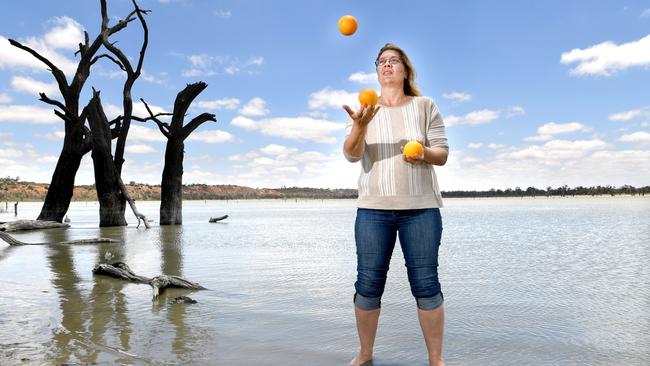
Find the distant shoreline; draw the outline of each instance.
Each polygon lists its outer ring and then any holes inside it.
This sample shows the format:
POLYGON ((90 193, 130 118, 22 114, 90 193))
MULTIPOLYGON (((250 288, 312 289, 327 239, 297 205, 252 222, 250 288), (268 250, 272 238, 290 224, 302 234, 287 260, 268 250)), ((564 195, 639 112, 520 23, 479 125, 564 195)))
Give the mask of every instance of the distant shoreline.
MULTIPOLYGON (((244 200, 267 199, 355 199, 359 196, 357 189, 334 189, 299 187, 265 188, 255 188, 233 185, 188 184, 183 186, 183 200, 244 200)), ((485 191, 442 191, 442 198, 534 198, 577 196, 643 196, 650 193, 650 186, 638 187, 627 185, 619 187, 608 186, 576 187, 572 188, 565 185, 557 188, 548 187, 544 189, 529 187, 524 190, 520 188, 492 189, 485 191)), ((0 178, 0 202, 10 203, 21 202, 43 202, 50 184, 41 183, 25 182, 10 178, 0 178)), ((128 191, 136 201, 159 201, 161 186, 157 185, 142 184, 131 182, 127 185, 128 191)), ((75 186, 72 201, 77 202, 97 202, 96 191, 94 185, 75 186)))

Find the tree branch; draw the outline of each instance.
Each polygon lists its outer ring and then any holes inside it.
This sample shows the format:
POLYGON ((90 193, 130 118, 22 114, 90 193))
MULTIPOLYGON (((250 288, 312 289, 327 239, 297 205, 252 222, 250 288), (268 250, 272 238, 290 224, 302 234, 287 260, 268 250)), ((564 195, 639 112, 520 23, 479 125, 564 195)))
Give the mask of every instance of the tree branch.
POLYGON ((49 67, 49 68, 57 82, 61 91, 65 90, 68 86, 67 80, 65 74, 49 60, 41 55, 36 51, 31 48, 20 43, 12 39, 9 39, 10 44, 25 51, 29 53, 49 67))
POLYGON ((186 125, 183 128, 183 133, 181 137, 184 140, 198 127, 205 122, 210 121, 217 122, 216 118, 214 114, 207 113, 203 113, 196 117, 186 125))
POLYGON ((67 115, 71 117, 75 116, 76 117, 64 104, 58 101, 48 98, 45 93, 39 93, 40 97, 39 101, 40 100, 48 104, 56 106, 65 112, 66 114, 67 115))
POLYGON ((126 69, 122 64, 122 63, 114 58, 110 55, 106 54, 100 54, 102 55, 95 56, 90 63, 90 65, 92 65, 101 58, 103 58, 104 57, 109 59, 119 66, 123 71, 126 71, 126 69))
POLYGON ((135 0, 131 0, 134 6, 138 17, 140 21, 143 28, 143 36, 144 40, 141 48, 138 63, 135 72, 138 76, 142 69, 143 64, 147 46, 148 44, 148 28, 145 20, 142 14, 146 14, 149 12, 146 10, 141 10, 138 6, 135 0))
POLYGON ((169 116, 174 114, 172 113, 159 113, 155 115, 153 113, 148 105, 144 100, 145 99, 140 98, 150 115, 151 116, 143 119, 138 117, 132 117, 135 121, 145 122, 148 120, 153 120, 157 124, 159 129, 164 136, 169 139, 171 138, 171 133, 169 130, 169 125, 159 120, 157 117, 163 115, 169 116))
POLYGON ((74 121, 71 118, 57 110, 54 110, 55 115, 56 115, 62 119, 66 122, 68 122, 72 123, 74 121))

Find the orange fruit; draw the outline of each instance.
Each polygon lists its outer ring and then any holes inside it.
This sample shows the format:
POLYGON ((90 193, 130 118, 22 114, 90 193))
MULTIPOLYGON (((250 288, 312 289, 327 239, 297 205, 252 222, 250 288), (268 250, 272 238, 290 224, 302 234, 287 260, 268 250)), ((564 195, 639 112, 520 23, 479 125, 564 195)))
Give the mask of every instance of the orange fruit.
POLYGON ((377 104, 378 100, 378 96, 376 92, 371 88, 366 88, 368 89, 364 89, 359 93, 358 97, 360 102, 362 106, 366 106, 368 105, 373 106, 377 104))
POLYGON ((424 150, 423 146, 417 141, 412 140, 414 141, 410 141, 404 146, 403 150, 403 154, 409 158, 414 159, 420 158, 423 156, 424 150))
POLYGON ((338 27, 341 33, 346 36, 349 36, 355 33, 357 29, 358 24, 356 19, 354 16, 348 15, 344 15, 339 19, 338 23, 338 27))

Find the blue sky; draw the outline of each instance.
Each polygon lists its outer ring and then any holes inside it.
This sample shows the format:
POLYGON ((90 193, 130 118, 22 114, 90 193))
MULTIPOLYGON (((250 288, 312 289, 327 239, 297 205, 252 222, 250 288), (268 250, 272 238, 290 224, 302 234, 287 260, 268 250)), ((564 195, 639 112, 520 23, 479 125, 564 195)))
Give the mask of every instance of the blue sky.
MULTIPOLYGON (((203 124, 186 143, 184 183, 235 184, 256 187, 302 186, 355 189, 360 167, 343 159, 341 147, 347 115, 339 106, 343 103, 356 104, 356 93, 366 87, 377 88, 373 62, 379 48, 388 42, 398 43, 410 56, 418 74, 416 81, 425 95, 435 99, 444 117, 451 148, 447 166, 437 168, 442 190, 591 185, 650 185, 650 1, 462 1, 269 1, 142 0, 139 6, 153 11, 146 17, 151 34, 143 74, 133 89, 134 99, 143 98, 158 111, 171 111, 175 95, 188 83, 203 80, 209 87, 196 99, 187 120, 201 112, 215 113, 219 122, 203 124), (349 38, 338 33, 337 20, 348 13, 359 19, 359 30, 349 38)), ((26 53, 9 45, 7 38, 14 38, 41 51, 63 70, 74 70, 76 46, 85 29, 94 39, 100 27, 99 1, 60 1, 7 1, 0 16, 0 175, 48 183, 61 147, 63 124, 46 104, 38 101, 38 92, 45 91, 50 98, 61 98, 50 73, 26 53)), ((134 122, 128 140, 123 180, 160 184, 165 141, 154 125, 134 122)), ((122 75, 115 65, 105 60, 95 65, 80 104, 87 104, 91 85, 100 90, 108 115, 120 114, 122 75)), ((113 38, 135 60, 142 32, 136 20, 113 38)), ((130 0, 107 0, 113 23, 133 10, 130 0)), ((88 153, 77 176, 77 184, 93 183, 92 164, 88 153)), ((139 102, 135 113, 145 115, 139 102)))

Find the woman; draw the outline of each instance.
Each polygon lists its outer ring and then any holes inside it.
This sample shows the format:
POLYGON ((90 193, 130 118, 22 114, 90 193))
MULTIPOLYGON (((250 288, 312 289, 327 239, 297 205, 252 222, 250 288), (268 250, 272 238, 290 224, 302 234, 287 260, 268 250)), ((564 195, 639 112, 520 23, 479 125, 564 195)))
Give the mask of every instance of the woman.
POLYGON ((360 351, 350 364, 357 365, 372 365, 372 356, 380 309, 380 300, 383 293, 392 252, 398 234, 405 259, 411 291, 416 300, 419 320, 428 351, 430 365, 443 366, 442 347, 444 323, 443 297, 437 273, 438 257, 442 226, 439 208, 442 202, 433 165, 445 165, 448 154, 448 145, 442 118, 433 100, 422 96, 414 83, 415 71, 405 52, 395 44, 386 44, 380 51, 375 62, 377 75, 381 88, 378 106, 363 106, 356 112, 346 105, 342 106, 351 117, 343 147, 346 158, 352 162, 361 160, 362 170, 359 180, 359 195, 355 231, 357 254, 357 277, 354 299, 357 327, 360 343, 360 351), (411 159, 402 153, 403 147, 409 140, 419 140, 424 147, 424 153, 411 159))

